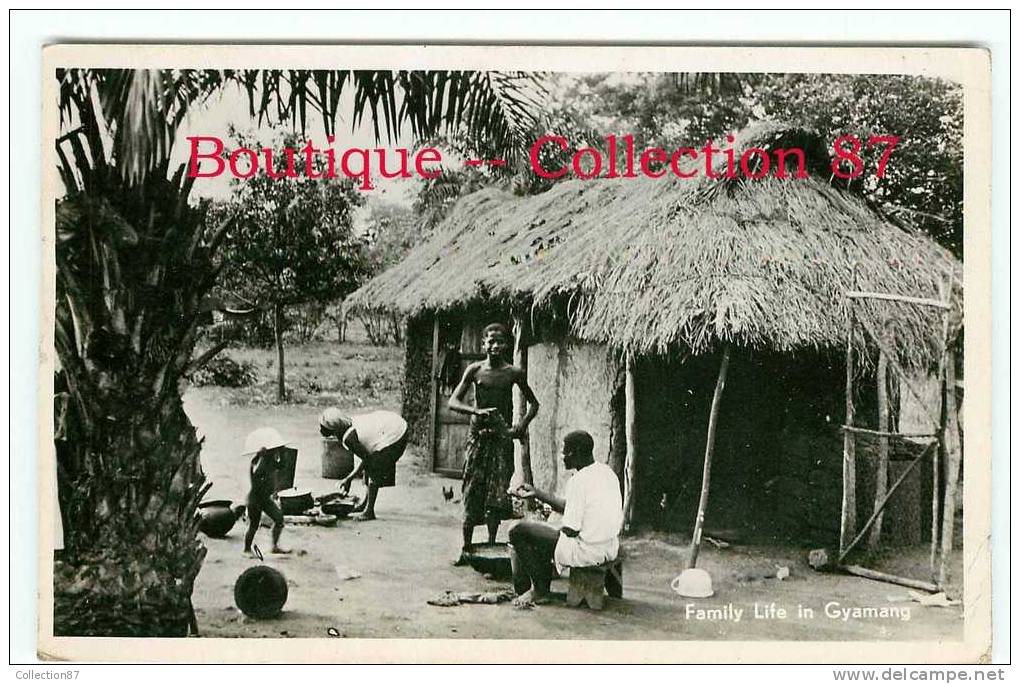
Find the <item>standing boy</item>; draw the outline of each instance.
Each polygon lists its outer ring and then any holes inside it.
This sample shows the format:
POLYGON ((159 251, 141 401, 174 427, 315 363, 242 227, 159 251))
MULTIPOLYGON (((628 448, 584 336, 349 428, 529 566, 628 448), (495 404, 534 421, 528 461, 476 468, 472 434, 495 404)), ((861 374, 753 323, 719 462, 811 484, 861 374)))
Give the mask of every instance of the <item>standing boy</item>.
POLYGON ((512 517, 512 507, 507 492, 514 470, 513 439, 525 440, 528 425, 538 412, 539 404, 527 381, 525 371, 505 360, 510 349, 508 332, 503 325, 496 323, 487 326, 483 331, 482 348, 487 358, 469 365, 447 404, 451 410, 471 416, 469 440, 466 448, 463 481, 464 520, 463 525, 463 547, 455 565, 465 565, 467 549, 471 545, 474 527, 483 523, 487 526, 489 542, 494 544, 500 522, 512 517), (526 403, 525 413, 520 423, 513 423, 512 388, 516 385, 520 389, 526 403), (474 386, 474 406, 465 402, 466 394, 474 386))

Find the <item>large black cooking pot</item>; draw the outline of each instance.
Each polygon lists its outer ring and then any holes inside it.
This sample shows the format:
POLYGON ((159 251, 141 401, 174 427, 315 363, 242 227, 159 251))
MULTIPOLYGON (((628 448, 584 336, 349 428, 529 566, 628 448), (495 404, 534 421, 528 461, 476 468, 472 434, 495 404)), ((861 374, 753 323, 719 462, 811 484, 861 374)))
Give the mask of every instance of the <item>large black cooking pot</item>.
POLYGON ((231 508, 232 502, 228 500, 211 500, 200 503, 198 507, 198 513, 200 517, 199 530, 208 536, 214 538, 223 538, 231 531, 236 521, 237 517, 231 508))

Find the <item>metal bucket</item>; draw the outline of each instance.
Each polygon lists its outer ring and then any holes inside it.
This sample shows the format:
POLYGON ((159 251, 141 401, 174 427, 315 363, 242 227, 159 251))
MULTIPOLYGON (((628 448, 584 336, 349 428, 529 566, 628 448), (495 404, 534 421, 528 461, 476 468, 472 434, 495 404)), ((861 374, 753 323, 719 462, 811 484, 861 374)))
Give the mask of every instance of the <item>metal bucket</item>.
POLYGON ((321 463, 321 476, 325 479, 342 479, 351 473, 354 469, 354 457, 352 453, 342 446, 336 437, 322 438, 321 463))

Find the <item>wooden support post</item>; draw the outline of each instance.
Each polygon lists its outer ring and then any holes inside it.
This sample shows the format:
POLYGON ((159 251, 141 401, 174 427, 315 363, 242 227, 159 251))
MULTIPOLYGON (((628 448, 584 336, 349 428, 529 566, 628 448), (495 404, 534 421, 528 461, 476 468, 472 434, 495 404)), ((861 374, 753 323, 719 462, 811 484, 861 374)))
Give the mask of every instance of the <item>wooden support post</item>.
MULTIPOLYGON (((526 323, 523 318, 516 315, 513 319, 513 334, 514 340, 513 363, 524 371, 527 379, 528 361, 528 353, 526 323)), ((517 474, 515 480, 529 484, 533 484, 533 476, 530 451, 530 439, 527 435, 521 440, 514 440, 515 463, 517 474)), ((513 406, 514 422, 519 423, 523 420, 526 409, 526 403, 520 388, 515 385, 513 389, 513 406)))
MULTIPOLYGON (((844 433, 840 541, 840 551, 844 553, 856 529, 856 475, 855 434, 847 429, 844 433)), ((846 404, 844 425, 853 427, 854 423, 854 407, 853 400, 854 372, 852 339, 853 329, 853 317, 851 312, 848 326, 846 356, 846 377, 845 400, 846 404)))
POLYGON ((634 497, 637 453, 636 442, 636 415, 635 402, 636 398, 634 370, 632 357, 628 354, 625 364, 625 437, 626 447, 624 479, 624 530, 629 531, 632 521, 634 502, 634 497))
POLYGON ((712 459, 719 406, 726 379, 730 355, 729 343, 724 343, 722 358, 710 410, 704 460, 702 485, 697 515, 689 553, 687 567, 695 568, 699 552, 702 532, 708 500, 712 459))
MULTIPOLYGON (((930 552, 930 573, 933 580, 938 580, 937 564, 939 541, 940 523, 939 519, 940 511, 940 493, 941 475, 940 471, 941 461, 941 449, 935 449, 933 453, 932 460, 931 525, 930 552)), ((942 317, 943 326, 941 339, 943 347, 940 357, 937 377, 940 382, 944 379, 947 351, 949 342, 948 337, 950 311, 947 305, 947 310, 943 312, 942 317)), ((952 274, 948 273, 945 285, 940 285, 940 298, 948 304, 951 300, 952 286, 952 274)), ((942 426, 937 424, 936 429, 939 434, 940 443, 944 434, 942 426)))
POLYGON ((941 447, 932 451, 932 484, 930 556, 930 573, 933 580, 937 579, 937 565, 940 524, 939 518, 940 514, 940 486, 941 482, 940 471, 941 460, 940 455, 941 447))
POLYGON ((948 350, 946 354, 945 370, 944 405, 945 417, 943 431, 943 445, 945 452, 945 490, 943 504, 940 559, 936 582, 940 587, 944 587, 948 578, 948 565, 950 561, 953 545, 956 501, 956 492, 958 484, 961 461, 957 415, 955 368, 955 356, 953 350, 948 350))
POLYGON ((900 439, 937 441, 941 438, 939 433, 905 433, 893 431, 884 431, 858 427, 842 426, 841 429, 845 431, 877 437, 884 437, 890 439, 900 439))
POLYGON ((945 309, 949 309, 949 305, 946 301, 888 293, 851 291, 846 293, 847 297, 853 299, 872 299, 908 303, 923 306, 945 309))
POLYGON ((436 439, 439 419, 438 410, 439 377, 440 329, 440 313, 435 311, 432 341, 432 356, 430 385, 431 389, 429 433, 429 471, 434 470, 436 454, 436 439))
MULTIPOLYGON (((888 486, 889 460, 889 437, 883 436, 878 439, 878 451, 875 466, 875 488, 873 509, 875 517, 869 538, 868 547, 872 552, 879 548, 882 533, 883 509, 879 507, 886 494, 888 486)), ((876 377, 878 413, 878 430, 885 432, 889 430, 889 403, 887 389, 888 361, 886 355, 880 352, 877 366, 876 377)))

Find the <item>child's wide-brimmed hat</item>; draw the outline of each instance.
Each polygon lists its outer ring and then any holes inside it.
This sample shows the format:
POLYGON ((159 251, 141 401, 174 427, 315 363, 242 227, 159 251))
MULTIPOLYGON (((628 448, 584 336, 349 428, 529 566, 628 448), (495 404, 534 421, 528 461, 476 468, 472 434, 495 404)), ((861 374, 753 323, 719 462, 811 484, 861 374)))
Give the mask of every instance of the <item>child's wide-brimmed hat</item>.
POLYGON ((253 431, 246 437, 243 456, 255 454, 264 449, 268 450, 286 446, 287 442, 276 429, 269 427, 263 427, 253 431))
POLYGON ((341 430, 346 430, 351 424, 350 418, 340 410, 335 408, 327 408, 322 413, 319 420, 320 427, 331 432, 337 432, 341 430))

